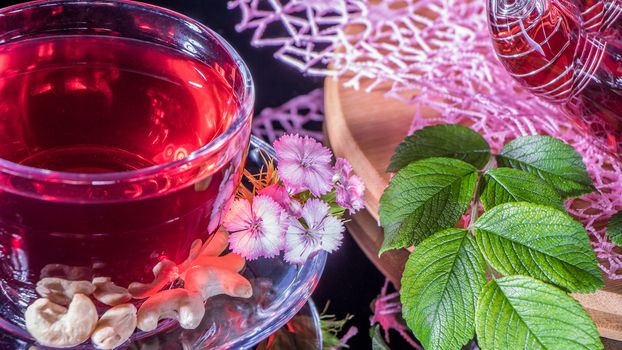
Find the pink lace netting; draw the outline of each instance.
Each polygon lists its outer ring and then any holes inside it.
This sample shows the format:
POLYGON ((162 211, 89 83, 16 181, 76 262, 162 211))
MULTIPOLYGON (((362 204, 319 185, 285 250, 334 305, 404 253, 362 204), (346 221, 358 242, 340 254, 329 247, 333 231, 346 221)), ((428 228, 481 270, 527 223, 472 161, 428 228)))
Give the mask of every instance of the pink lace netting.
MULTIPOLYGON (((477 47, 488 46, 489 37, 471 30, 483 16, 484 4, 467 4, 461 0, 422 0, 418 1, 388 0, 234 0, 228 2, 229 9, 240 8, 243 18, 236 28, 240 31, 253 30, 252 44, 257 47, 277 47, 276 57, 308 74, 327 76, 347 76, 346 85, 358 88, 364 84, 369 91, 389 81, 397 92, 403 87, 413 89, 413 85, 423 81, 420 76, 440 62, 454 73, 442 72, 443 77, 458 75, 465 66, 477 71, 478 60, 464 61, 464 57, 456 57, 455 53, 457 44, 477 47)), ((483 56, 472 49, 463 47, 470 55, 483 56)), ((489 79, 490 75, 483 71, 482 76, 489 79)))
MULTIPOLYGON (((229 3, 231 8, 240 7, 244 16, 238 30, 255 30, 253 44, 260 46, 278 46, 277 58, 310 74, 339 76, 346 86, 365 90, 386 89, 387 96, 401 99, 418 106, 422 114, 429 115, 431 109, 438 113, 439 118, 423 118, 415 114, 412 130, 433 123, 463 123, 483 134, 496 149, 517 136, 540 133, 562 138, 576 147, 583 156, 600 194, 592 194, 568 202, 569 211, 586 225, 603 270, 611 279, 622 279, 622 256, 606 237, 602 224, 615 212, 622 209, 622 170, 617 160, 593 146, 602 142, 588 136, 567 120, 557 108, 525 91, 513 80, 497 60, 492 49, 486 16, 485 0, 419 0, 415 1, 393 0, 293 0, 280 2, 276 0, 236 0, 229 3), (285 28, 283 36, 269 36, 269 26, 285 28)), ((284 121, 292 130, 306 123, 296 124, 296 104, 279 116, 261 113, 259 122, 272 139, 275 134, 268 120, 284 121)), ((595 130, 603 126, 588 125, 595 130)))
POLYGON ((277 47, 276 58, 310 74, 321 75, 329 75, 333 74, 326 66, 330 57, 335 50, 338 37, 343 34, 342 30, 349 20, 349 14, 362 11, 365 7, 364 0, 291 0, 287 1, 273 0, 232 0, 228 2, 229 9, 238 8, 242 11, 242 21, 236 26, 237 31, 254 30, 251 44, 257 47, 277 47))
POLYGON ((323 140, 323 133, 317 128, 313 129, 311 124, 316 123, 321 123, 324 119, 323 89, 316 89, 305 95, 298 96, 278 107, 274 108, 267 108, 262 110, 260 114, 254 117, 253 124, 253 133, 256 135, 272 142, 285 133, 292 134, 299 134, 313 137, 319 140, 323 140))

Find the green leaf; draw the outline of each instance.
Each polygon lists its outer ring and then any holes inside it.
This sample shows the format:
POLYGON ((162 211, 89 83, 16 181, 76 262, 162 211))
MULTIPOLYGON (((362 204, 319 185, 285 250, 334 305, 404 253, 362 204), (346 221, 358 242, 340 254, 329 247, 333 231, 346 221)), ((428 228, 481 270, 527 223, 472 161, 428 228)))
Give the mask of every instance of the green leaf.
POLYGON ((604 287, 603 279, 584 227, 564 212, 550 207, 529 203, 519 202, 499 205, 484 214, 474 225, 477 243, 489 264, 504 275, 520 274, 527 275, 555 284, 573 292, 591 292, 604 287))
POLYGON ((547 205, 564 211, 563 201, 557 191, 547 183, 533 174, 509 168, 499 168, 487 171, 484 177, 484 186, 480 198, 485 209, 488 210, 495 206, 509 202, 528 202, 547 205))
POLYGON ((426 350, 459 350, 473 338, 474 332, 475 307, 481 290, 486 281, 485 262, 468 230, 452 228, 435 234, 422 242, 409 257, 402 278, 401 300, 403 308, 402 315, 426 350))
POLYGON ((411 164, 399 171, 393 178, 381 198, 379 212, 381 225, 384 229, 385 237, 380 253, 392 249, 407 247, 419 243, 432 234, 441 230, 454 226, 468 208, 473 196, 478 175, 475 167, 462 161, 448 158, 429 158, 411 164))
POLYGON ((596 326, 579 303, 558 288, 529 277, 521 276, 513 276, 490 281, 485 285, 478 301, 475 324, 479 346, 483 350, 514 350, 518 349, 541 350, 598 350, 603 349, 596 326))
POLYGON ((372 342, 372 350, 390 350, 389 346, 386 343, 382 336, 380 330, 380 328, 377 324, 370 329, 370 335, 372 342))
POLYGON ((607 226, 607 234, 610 240, 618 246, 622 246, 622 212, 618 212, 610 218, 610 220, 607 226))
POLYGON ((553 186, 563 198, 575 197, 584 194, 594 192, 595 188, 580 155, 569 145, 560 140, 547 136, 538 135, 518 138, 505 146, 497 157, 498 165, 515 168, 535 174, 553 186))
POLYGON ((484 167, 488 162, 490 158, 490 148, 488 144, 481 135, 472 130, 467 127, 457 124, 442 124, 426 127, 416 131, 405 139, 397 148, 391 159, 387 171, 392 172, 396 172, 411 163, 425 158, 438 157, 454 158, 467 162, 480 169, 484 167))

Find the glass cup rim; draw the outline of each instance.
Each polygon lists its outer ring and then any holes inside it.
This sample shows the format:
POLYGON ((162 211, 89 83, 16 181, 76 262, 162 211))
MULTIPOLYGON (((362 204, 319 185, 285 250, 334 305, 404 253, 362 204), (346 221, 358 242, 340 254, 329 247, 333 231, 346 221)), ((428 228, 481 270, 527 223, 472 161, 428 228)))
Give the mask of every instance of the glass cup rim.
POLYGON ((84 184, 88 185, 99 182, 106 183, 113 181, 137 181, 155 176, 162 173, 182 167, 210 154, 221 147, 241 130, 251 117, 255 99, 255 90, 253 80, 249 68, 234 48, 221 36, 216 32, 200 22, 180 13, 159 6, 132 0, 34 0, 6 7, 0 8, 0 16, 16 11, 20 11, 32 8, 52 6, 66 4, 90 6, 103 6, 118 5, 127 6, 131 9, 147 10, 158 15, 170 16, 215 41, 231 58, 240 74, 244 85, 242 93, 239 97, 240 105, 237 115, 229 127, 217 137, 189 154, 185 158, 134 170, 104 173, 80 173, 58 171, 24 165, 0 158, 0 173, 5 173, 14 176, 46 182, 51 180, 57 183, 66 183, 74 185, 84 184))

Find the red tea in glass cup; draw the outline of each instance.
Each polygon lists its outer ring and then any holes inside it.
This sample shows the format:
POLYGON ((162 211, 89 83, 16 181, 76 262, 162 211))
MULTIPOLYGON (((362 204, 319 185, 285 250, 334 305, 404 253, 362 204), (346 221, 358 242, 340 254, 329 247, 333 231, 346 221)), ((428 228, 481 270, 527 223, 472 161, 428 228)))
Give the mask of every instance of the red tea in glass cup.
POLYGON ((103 1, 38 1, 0 10, 0 247, 1 327, 11 328, 6 321, 20 325, 24 308, 36 297, 36 282, 45 277, 90 280, 95 277, 110 277, 115 284, 126 287, 133 282, 151 282, 154 277, 151 269, 164 258, 180 263, 187 258, 191 243, 198 238, 204 240, 216 230, 240 180, 248 145, 254 93, 250 74, 240 58, 224 40, 201 24, 175 13, 148 5, 124 1, 107 0, 103 1))

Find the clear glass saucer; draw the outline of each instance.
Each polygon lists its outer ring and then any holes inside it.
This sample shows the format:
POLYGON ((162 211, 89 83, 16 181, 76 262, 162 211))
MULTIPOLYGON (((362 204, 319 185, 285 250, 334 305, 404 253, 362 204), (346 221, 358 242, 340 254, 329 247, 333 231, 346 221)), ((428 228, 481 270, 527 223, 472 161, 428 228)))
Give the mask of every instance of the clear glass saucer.
POLYGON ((310 298, 307 303, 287 324, 271 335, 265 340, 255 347, 255 350, 271 350, 275 348, 282 349, 309 350, 322 350, 323 342, 320 318, 319 312, 310 298))
MULTIPOLYGON (((262 258, 248 262, 243 274, 250 280, 253 287, 253 296, 248 299, 234 298, 222 295, 211 298, 206 302, 206 314, 200 326, 193 330, 182 330, 175 321, 162 322, 156 330, 148 333, 140 332, 135 333, 130 341, 123 345, 118 349, 147 350, 180 350, 199 349, 204 350, 249 349, 276 332, 295 316, 307 303, 319 280, 326 262, 326 253, 322 252, 310 259, 303 266, 289 265, 280 257, 269 259, 262 258)), ((246 169, 255 173, 265 164, 265 154, 275 158, 273 147, 253 136, 251 140, 246 169)), ((34 340, 25 340, 8 332, 0 331, 0 349, 29 350, 41 350, 50 348, 35 345, 34 340)), ((315 329, 319 332, 319 317, 311 302, 304 312, 312 317, 315 329)), ((73 349, 93 349, 92 344, 86 343, 73 349)), ((317 334, 321 344, 321 334, 317 334)))

